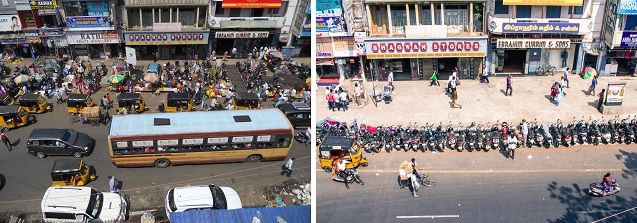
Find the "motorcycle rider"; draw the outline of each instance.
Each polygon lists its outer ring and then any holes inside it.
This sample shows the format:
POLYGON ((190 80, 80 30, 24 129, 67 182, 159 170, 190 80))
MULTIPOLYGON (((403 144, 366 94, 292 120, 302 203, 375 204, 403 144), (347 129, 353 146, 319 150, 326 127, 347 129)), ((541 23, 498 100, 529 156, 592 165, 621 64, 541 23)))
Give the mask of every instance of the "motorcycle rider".
POLYGON ((604 176, 602 182, 602 184, 604 189, 604 193, 610 193, 615 187, 615 181, 613 177, 612 178, 611 173, 607 172, 604 176))
POLYGON ((411 160, 410 164, 412 168, 412 174, 417 177, 418 181, 419 180, 421 179, 421 175, 419 174, 418 174, 417 170, 422 170, 421 168, 417 168, 416 161, 415 163, 415 158, 412 157, 411 160))

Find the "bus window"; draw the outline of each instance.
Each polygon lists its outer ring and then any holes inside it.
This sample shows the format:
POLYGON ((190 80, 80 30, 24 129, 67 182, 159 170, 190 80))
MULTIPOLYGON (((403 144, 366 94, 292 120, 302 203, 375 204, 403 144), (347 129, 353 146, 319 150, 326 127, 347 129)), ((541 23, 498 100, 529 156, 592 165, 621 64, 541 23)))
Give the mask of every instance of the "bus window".
POLYGON ((276 147, 289 147, 291 140, 291 139, 289 135, 278 135, 276 141, 276 147))

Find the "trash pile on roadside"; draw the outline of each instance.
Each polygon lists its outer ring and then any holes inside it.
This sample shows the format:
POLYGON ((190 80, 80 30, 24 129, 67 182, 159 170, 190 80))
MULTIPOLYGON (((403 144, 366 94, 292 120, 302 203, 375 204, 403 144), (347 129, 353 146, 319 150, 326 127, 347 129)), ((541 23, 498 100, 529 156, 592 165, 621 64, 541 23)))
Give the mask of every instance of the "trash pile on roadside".
POLYGON ((286 181, 280 186, 272 186, 264 188, 264 194, 263 196, 268 204, 267 207, 277 207, 295 205, 309 205, 311 201, 311 183, 304 183, 297 180, 292 179, 286 181))

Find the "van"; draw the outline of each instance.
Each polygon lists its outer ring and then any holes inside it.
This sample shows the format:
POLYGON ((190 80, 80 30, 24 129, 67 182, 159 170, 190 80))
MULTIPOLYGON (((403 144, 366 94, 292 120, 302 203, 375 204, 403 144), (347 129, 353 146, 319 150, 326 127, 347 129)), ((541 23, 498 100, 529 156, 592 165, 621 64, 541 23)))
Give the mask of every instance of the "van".
POLYGON ((127 211, 129 207, 128 201, 120 194, 107 192, 103 193, 91 187, 49 187, 45 193, 41 203, 41 208, 43 216, 43 222, 59 223, 81 223, 93 221, 104 222, 121 222, 127 219, 127 211))
POLYGON ((283 112, 290 122, 295 128, 306 128, 310 127, 311 119, 311 108, 307 104, 300 102, 294 102, 290 103, 279 104, 277 108, 283 112))
POLYGON ((78 158, 85 156, 91 153, 95 145, 95 140, 86 134, 84 133, 78 132, 72 129, 54 129, 34 129, 29 136, 27 140, 27 152, 32 155, 36 156, 39 158, 44 158, 49 155, 72 155, 78 158))

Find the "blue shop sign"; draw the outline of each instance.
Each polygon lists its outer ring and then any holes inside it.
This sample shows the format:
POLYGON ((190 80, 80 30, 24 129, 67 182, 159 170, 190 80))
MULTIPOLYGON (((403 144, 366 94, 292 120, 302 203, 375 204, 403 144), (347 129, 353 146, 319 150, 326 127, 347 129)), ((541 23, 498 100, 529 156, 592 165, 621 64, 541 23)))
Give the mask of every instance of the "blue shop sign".
POLYGON ((637 0, 621 0, 620 4, 618 8, 618 14, 631 15, 637 15, 637 0))
POLYGON ((503 23, 502 32, 505 33, 541 33, 570 34, 578 34, 580 28, 578 23, 528 23, 522 22, 524 23, 503 23))
POLYGON ((623 47, 637 47, 637 32, 634 32, 624 31, 622 35, 620 46, 623 47))
POLYGON ((66 19, 67 27, 70 28, 98 28, 109 27, 111 26, 111 22, 109 17, 107 16, 78 16, 76 17, 67 17, 66 19))
POLYGON ((311 29, 303 29, 301 33, 301 37, 307 37, 311 36, 311 29))

